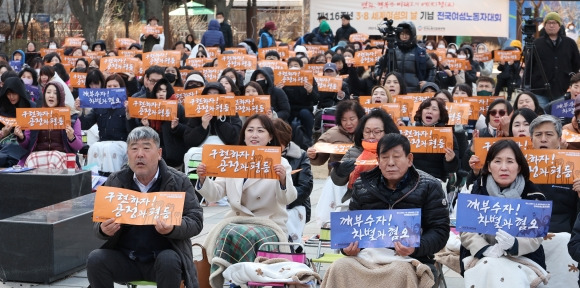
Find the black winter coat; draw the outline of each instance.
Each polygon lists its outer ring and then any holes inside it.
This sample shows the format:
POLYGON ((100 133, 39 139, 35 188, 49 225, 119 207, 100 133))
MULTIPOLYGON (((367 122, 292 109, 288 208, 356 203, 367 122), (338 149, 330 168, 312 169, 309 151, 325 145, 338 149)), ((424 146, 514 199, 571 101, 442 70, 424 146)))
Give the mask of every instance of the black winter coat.
POLYGON ((344 40, 345 40, 350 43, 349 38, 351 34, 353 34, 357 33, 357 30, 349 24, 345 26, 344 25, 337 29, 334 39, 335 39, 334 44, 335 45, 337 45, 339 41, 344 40))
POLYGON ((184 132, 184 142, 187 149, 194 147, 198 147, 211 135, 216 135, 227 145, 237 145, 239 139, 242 126, 242 122, 238 116, 226 116, 225 119, 221 120, 214 116, 210 121, 208 129, 203 129, 201 117, 190 117, 184 132))
POLYGON ((341 89, 345 94, 344 98, 340 100, 337 97, 338 92, 319 92, 319 102, 317 106, 317 109, 319 109, 331 107, 337 105, 339 101, 352 99, 350 97, 350 91, 349 86, 347 82, 343 80, 342 83, 342 89, 341 89))
POLYGON ((420 240, 420 244, 410 256, 424 263, 434 264, 433 255, 438 252, 446 245, 449 235, 449 213, 445 196, 439 181, 426 173, 411 166, 396 190, 392 191, 386 187, 384 178, 379 167, 361 174, 354 184, 349 210, 411 209, 416 208, 421 208, 421 226, 422 232, 420 240))
POLYGON ((262 67, 254 71, 251 76, 251 81, 255 81, 258 73, 262 74, 266 77, 266 81, 267 89, 262 91, 270 96, 270 100, 272 109, 276 112, 278 118, 288 121, 290 114, 290 105, 286 93, 281 89, 275 86, 273 81, 274 77, 273 70, 269 67, 262 67))
POLYGON ((546 200, 550 200, 553 201, 552 210, 552 216, 550 222, 549 231, 555 233, 562 232, 566 232, 570 233, 572 230, 576 216, 580 211, 580 202, 578 198, 578 194, 572 189, 572 185, 564 185, 545 184, 541 185, 537 185, 540 191, 546 196, 546 200))
MULTIPOLYGON (((455 158, 450 162, 445 161, 445 154, 416 153, 413 153, 413 163, 416 168, 425 172, 436 178, 440 179, 444 181, 447 179, 450 173, 456 173, 460 167, 460 163, 459 161, 460 157, 459 146, 456 138, 453 134, 453 149, 455 154, 455 158)), ((424 126, 419 122, 417 122, 416 126, 424 126)))
POLYGON ((126 117, 126 109, 124 108, 111 109, 101 108, 96 108, 85 114, 81 114, 79 118, 81 121, 81 128, 84 130, 88 130, 96 123, 99 129, 99 141, 126 141, 128 133, 126 117))
POLYGON ((301 169, 299 172, 292 174, 292 180, 297 192, 297 199, 288 205, 287 206, 288 210, 301 205, 305 207, 306 211, 306 222, 310 222, 311 208, 310 197, 313 187, 313 175, 311 169, 310 160, 305 151, 301 149, 294 142, 290 142, 288 150, 285 156, 293 170, 301 169))
POLYGON ((291 114, 297 114, 301 109, 306 109, 312 112, 313 110, 313 106, 318 104, 319 98, 319 94, 317 84, 314 79, 312 92, 309 94, 306 89, 302 86, 284 86, 283 89, 287 96, 289 101, 291 110, 291 114))

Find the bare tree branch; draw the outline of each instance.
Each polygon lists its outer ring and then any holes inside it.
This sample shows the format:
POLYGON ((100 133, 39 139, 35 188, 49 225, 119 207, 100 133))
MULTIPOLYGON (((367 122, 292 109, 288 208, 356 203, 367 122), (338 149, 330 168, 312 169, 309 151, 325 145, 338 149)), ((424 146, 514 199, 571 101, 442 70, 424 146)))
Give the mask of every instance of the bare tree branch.
POLYGON ((103 15, 106 5, 110 0, 68 0, 69 5, 70 9, 73 14, 78 20, 81 25, 83 31, 83 35, 88 42, 93 42, 97 39, 97 35, 100 21, 103 15))

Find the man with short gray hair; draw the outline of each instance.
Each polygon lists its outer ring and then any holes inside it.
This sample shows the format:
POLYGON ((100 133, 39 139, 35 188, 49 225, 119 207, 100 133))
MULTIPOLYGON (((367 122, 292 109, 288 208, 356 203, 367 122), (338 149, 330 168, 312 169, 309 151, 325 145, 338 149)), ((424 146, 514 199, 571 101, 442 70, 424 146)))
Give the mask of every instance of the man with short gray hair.
MULTIPOLYGON (((553 201, 552 216, 550 222, 550 232, 571 232, 577 215, 580 211, 579 206, 579 201, 580 189, 574 189, 573 185, 559 184, 541 184, 536 186, 543 192, 547 199, 553 201)), ((534 149, 565 149, 562 145, 561 137, 562 135, 562 126, 560 120, 551 115, 541 115, 534 119, 530 125, 530 133, 532 140, 534 149)), ((580 183, 580 179, 576 179, 575 183, 580 183)))
POLYGON ((159 218, 155 225, 132 225, 115 223, 115 218, 94 225, 96 236, 107 241, 102 247, 91 252, 87 261, 87 277, 92 288, 112 288, 115 282, 124 283, 135 281, 156 281, 158 287, 179 287, 183 279, 186 287, 199 287, 193 260, 190 238, 200 233, 203 227, 203 214, 192 185, 186 175, 168 166, 161 157, 160 138, 156 131, 149 127, 142 126, 134 129, 129 133, 127 140, 128 165, 123 167, 120 171, 111 174, 103 185, 139 191, 143 193, 166 191, 186 192, 181 226, 169 225, 159 218))

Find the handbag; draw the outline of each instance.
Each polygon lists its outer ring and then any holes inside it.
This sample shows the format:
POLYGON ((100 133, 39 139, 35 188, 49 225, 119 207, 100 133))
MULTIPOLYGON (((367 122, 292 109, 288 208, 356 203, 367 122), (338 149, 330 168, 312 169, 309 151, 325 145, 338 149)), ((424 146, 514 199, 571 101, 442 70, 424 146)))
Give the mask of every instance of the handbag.
POLYGON ((209 282, 210 272, 211 265, 210 265, 205 247, 199 243, 195 243, 191 246, 197 246, 201 249, 202 253, 203 259, 199 260, 193 260, 194 264, 197 271, 197 275, 199 286, 201 288, 211 288, 211 286, 209 282))

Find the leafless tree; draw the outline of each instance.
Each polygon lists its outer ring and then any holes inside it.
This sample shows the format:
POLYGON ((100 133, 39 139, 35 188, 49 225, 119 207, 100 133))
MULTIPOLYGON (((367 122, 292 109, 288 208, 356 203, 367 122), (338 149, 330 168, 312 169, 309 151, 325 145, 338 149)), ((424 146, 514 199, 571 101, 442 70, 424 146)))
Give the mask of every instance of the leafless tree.
POLYGON ((106 5, 110 0, 68 0, 69 6, 73 15, 77 18, 82 27, 83 33, 84 38, 88 41, 92 43, 96 40, 100 22, 103 15, 105 11, 106 5))

